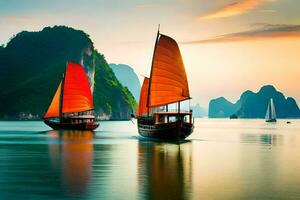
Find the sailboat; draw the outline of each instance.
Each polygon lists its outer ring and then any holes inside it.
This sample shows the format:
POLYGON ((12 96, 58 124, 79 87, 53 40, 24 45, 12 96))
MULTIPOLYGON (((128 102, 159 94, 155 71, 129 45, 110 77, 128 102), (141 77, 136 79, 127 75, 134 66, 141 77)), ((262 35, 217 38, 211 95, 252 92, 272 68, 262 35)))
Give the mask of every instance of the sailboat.
POLYGON ((269 102, 265 118, 266 120, 266 122, 274 122, 278 121, 276 119, 276 113, 274 103, 272 97, 269 102))
POLYGON ((161 34, 158 30, 153 54, 150 77, 145 77, 143 83, 141 90, 137 115, 138 131, 141 136, 154 139, 179 141, 184 139, 190 135, 193 131, 194 126, 192 120, 192 111, 182 111, 180 108, 180 102, 191 99, 189 91, 188 82, 185 69, 179 48, 177 42, 171 37, 161 34), (177 109, 175 111, 169 110, 169 104, 173 104, 177 105, 177 109))
POLYGON ((88 130, 92 130, 98 127, 100 125, 96 121, 93 112, 93 98, 87 76, 83 67, 79 64, 71 62, 68 62, 67 65, 66 70, 53 98, 53 99, 44 117, 44 122, 49 126, 54 129, 69 129, 88 130))

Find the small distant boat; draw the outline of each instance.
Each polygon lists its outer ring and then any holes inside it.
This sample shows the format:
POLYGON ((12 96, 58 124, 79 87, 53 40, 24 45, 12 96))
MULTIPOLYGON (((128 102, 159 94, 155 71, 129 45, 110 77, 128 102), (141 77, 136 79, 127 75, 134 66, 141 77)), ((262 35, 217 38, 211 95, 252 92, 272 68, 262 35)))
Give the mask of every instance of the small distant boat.
POLYGON ((192 111, 182 111, 180 108, 180 102, 186 100, 191 99, 189 91, 188 83, 185 69, 179 48, 177 42, 171 37, 161 34, 158 29, 152 61, 151 72, 150 77, 145 77, 143 83, 141 90, 138 110, 137 115, 138 131, 141 136, 153 139, 179 141, 184 139, 190 135, 193 131, 194 126, 192 121, 192 111), (169 103, 177 105, 177 110, 170 111, 168 108, 169 103))
POLYGON ((66 70, 53 98, 53 99, 44 117, 44 123, 54 129, 64 129, 87 130, 93 130, 100 125, 95 121, 95 117, 93 114, 93 98, 87 76, 83 67, 79 64, 68 61, 66 70))
POLYGON ((266 122, 275 122, 277 121, 276 117, 276 113, 274 103, 272 97, 269 102, 265 118, 266 120, 266 122))
POLYGON ((233 114, 228 118, 233 119, 238 119, 238 116, 235 114, 233 114))

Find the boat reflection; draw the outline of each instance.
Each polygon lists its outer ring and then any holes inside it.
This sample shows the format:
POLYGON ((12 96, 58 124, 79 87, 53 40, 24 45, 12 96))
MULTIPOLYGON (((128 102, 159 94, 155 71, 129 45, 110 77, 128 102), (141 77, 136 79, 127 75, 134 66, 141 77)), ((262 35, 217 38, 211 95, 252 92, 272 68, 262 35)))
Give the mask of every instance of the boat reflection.
POLYGON ((283 139, 283 135, 273 134, 264 134, 260 136, 261 145, 262 144, 263 144, 271 146, 282 145, 283 139))
POLYGON ((192 188, 192 159, 191 155, 192 143, 188 142, 180 145, 175 144, 159 143, 143 141, 139 141, 138 148, 138 181, 141 193, 140 199, 189 199, 191 194, 190 192, 192 188))
POLYGON ((93 142, 94 132, 90 131, 59 130, 54 130, 47 132, 50 141, 49 148, 49 152, 51 159, 52 164, 54 168, 58 168, 61 172, 61 182, 62 188, 66 196, 83 196, 86 194, 88 186, 90 181, 93 158, 93 142))
POLYGON ((242 143, 255 143, 260 144, 266 146, 271 146, 269 147, 280 145, 284 144, 283 143, 283 135, 277 134, 269 134, 265 133, 267 134, 242 134, 240 135, 240 139, 242 143))

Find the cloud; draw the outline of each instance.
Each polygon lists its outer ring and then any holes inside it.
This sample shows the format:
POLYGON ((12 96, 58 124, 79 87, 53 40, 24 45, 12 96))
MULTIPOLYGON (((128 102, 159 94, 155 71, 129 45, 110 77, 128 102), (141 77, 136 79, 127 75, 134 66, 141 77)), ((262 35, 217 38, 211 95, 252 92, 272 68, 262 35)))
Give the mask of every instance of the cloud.
POLYGON ((30 17, 24 16, 1 16, 0 18, 0 22, 6 22, 18 24, 27 23, 34 21, 34 19, 30 17))
POLYGON ((258 6, 266 2, 272 1, 270 0, 241 0, 241 1, 233 3, 232 3, 214 11, 202 16, 197 17, 197 19, 209 19, 222 18, 229 17, 233 16, 240 15, 248 11, 253 9, 258 6))
POLYGON ((136 6, 137 8, 142 9, 146 9, 159 7, 159 5, 157 4, 153 4, 155 3, 151 4, 150 3, 148 4, 141 4, 136 6))
POLYGON ((146 41, 137 40, 135 41, 126 41, 120 42, 120 44, 125 45, 135 45, 144 44, 145 42, 146 41))
POLYGON ((260 9, 262 10, 258 10, 258 12, 267 13, 275 13, 276 11, 277 10, 267 9, 260 9))
POLYGON ((285 38, 300 38, 300 25, 277 24, 265 24, 257 23, 259 24, 254 24, 254 26, 259 27, 252 30, 247 31, 228 34, 218 36, 207 39, 181 42, 183 44, 193 44, 214 43, 236 42, 243 41, 255 40, 264 39, 285 38))

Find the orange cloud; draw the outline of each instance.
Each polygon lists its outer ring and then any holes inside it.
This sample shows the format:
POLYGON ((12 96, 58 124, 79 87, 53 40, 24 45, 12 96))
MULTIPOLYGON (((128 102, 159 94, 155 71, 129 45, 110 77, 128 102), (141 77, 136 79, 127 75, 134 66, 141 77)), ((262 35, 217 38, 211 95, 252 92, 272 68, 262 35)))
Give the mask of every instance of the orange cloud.
MULTIPOLYGON (((182 42, 182 44, 194 44, 213 43, 237 42, 244 41, 255 40, 281 38, 286 39, 290 39, 299 38, 300 40, 300 25, 284 25, 265 24, 261 27, 253 30, 222 35, 207 39, 202 40, 188 41, 182 42)), ((263 24, 256 24, 261 26, 263 24)))
POLYGON ((261 4, 271 0, 241 0, 240 2, 236 2, 228 5, 224 7, 210 13, 206 14, 207 15, 196 17, 199 19, 209 19, 222 18, 229 17, 233 16, 240 15, 252 9, 253 9, 261 4))

